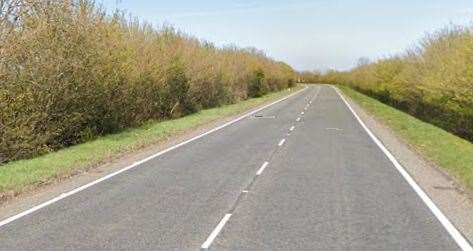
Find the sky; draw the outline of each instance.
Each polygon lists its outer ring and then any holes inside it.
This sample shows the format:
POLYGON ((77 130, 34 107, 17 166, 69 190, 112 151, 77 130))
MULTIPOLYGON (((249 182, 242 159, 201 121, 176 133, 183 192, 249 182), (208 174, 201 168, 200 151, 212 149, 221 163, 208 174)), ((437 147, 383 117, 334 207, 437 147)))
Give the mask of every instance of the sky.
POLYGON ((415 46, 417 42, 428 34, 449 25, 473 25, 473 0, 331 0, 173 0, 102 0, 100 1, 107 10, 119 8, 142 20, 152 23, 158 27, 164 24, 171 25, 180 30, 201 39, 215 43, 217 46, 234 45, 241 47, 255 47, 264 51, 268 56, 287 63, 297 70, 325 70, 329 69, 346 70, 354 66, 360 57, 366 57, 372 60, 397 54, 415 46))

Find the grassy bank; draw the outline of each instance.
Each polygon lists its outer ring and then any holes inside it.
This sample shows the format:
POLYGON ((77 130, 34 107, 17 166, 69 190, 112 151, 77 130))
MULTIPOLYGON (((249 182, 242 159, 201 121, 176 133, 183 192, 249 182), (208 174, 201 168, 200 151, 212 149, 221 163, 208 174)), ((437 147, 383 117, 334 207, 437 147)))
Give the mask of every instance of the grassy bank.
POLYGON ((53 182, 98 165, 109 159, 118 157, 122 154, 138 149, 142 147, 161 142, 172 136, 180 134, 184 132, 222 118, 242 113, 253 108, 263 104, 280 98, 301 88, 298 87, 291 90, 286 90, 274 93, 258 98, 251 99, 235 104, 200 111, 200 112, 177 119, 158 122, 150 122, 138 128, 130 129, 120 133, 104 136, 92 141, 67 148, 32 159, 15 161, 3 165, 0 169, 0 197, 6 198, 11 197, 25 191, 47 183, 53 182))
POLYGON ((391 128, 395 133, 403 138, 419 152, 429 160, 433 162, 446 171, 469 190, 473 192, 473 144, 468 141, 456 136, 433 125, 419 120, 414 117, 380 102, 345 86, 338 87, 348 96, 371 114, 391 128))

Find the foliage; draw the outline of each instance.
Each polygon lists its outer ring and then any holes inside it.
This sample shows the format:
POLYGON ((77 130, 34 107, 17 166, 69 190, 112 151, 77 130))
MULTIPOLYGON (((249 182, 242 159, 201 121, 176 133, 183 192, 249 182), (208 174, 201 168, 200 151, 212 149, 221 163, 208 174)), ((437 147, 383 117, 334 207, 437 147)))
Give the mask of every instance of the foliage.
POLYGON ((179 117, 202 109, 244 100, 251 96, 248 86, 254 84, 256 71, 263 74, 261 94, 285 88, 292 84, 295 75, 292 69, 286 65, 275 61, 253 49, 241 49, 232 47, 218 48, 207 42, 201 41, 168 27, 154 28, 148 24, 125 18, 125 13, 117 12, 109 16, 91 0, 0 0, 0 162, 30 157, 89 140, 101 135, 140 125, 151 119, 166 119, 179 117))
POLYGON ((403 55, 382 59, 372 63, 362 64, 350 71, 346 72, 331 71, 323 76, 323 83, 342 83, 351 86, 384 102, 407 112, 423 120, 436 125, 471 141, 473 140, 473 27, 448 27, 423 39, 417 48, 410 50, 403 55))

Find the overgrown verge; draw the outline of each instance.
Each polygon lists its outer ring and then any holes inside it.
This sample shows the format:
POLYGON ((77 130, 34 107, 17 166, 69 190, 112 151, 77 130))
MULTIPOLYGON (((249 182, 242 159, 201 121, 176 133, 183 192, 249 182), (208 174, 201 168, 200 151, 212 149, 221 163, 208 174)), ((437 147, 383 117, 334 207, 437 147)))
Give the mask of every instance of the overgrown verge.
POLYGON ((204 109, 232 103, 286 88, 293 85, 294 73, 289 65, 274 61, 255 49, 219 48, 210 43, 202 41, 176 31, 172 27, 155 28, 148 24, 126 19, 125 14, 118 12, 109 16, 91 0, 7 0, 0 3, 0 163, 19 159, 28 158, 94 139, 98 136, 116 132, 141 125, 149 120, 163 120, 180 117, 204 109))
POLYGON ((423 40, 417 48, 407 51, 405 54, 383 59, 370 63, 366 60, 362 60, 358 66, 352 70, 347 72, 332 71, 320 77, 321 82, 336 84, 346 84, 385 103, 402 110, 416 117, 440 127, 468 140, 473 141, 473 27, 450 27, 428 36, 423 40))
POLYGON ((110 159, 116 158, 124 153, 131 152, 143 147, 161 142, 170 137, 178 135, 197 127, 225 117, 240 114, 250 109, 271 101, 281 98, 301 88, 297 87, 291 89, 266 95, 262 97, 249 99, 235 104, 204 110, 181 118, 157 122, 148 122, 139 128, 127 129, 120 133, 107 135, 88 142, 66 148, 31 159, 12 161, 0 168, 0 200, 13 197, 25 191, 62 179, 100 164, 110 159))
POLYGON ((473 144, 470 142, 443 130, 431 124, 422 121, 403 112, 393 108, 348 87, 344 86, 338 86, 342 91, 363 108, 390 128, 398 135, 404 139, 419 152, 429 160, 432 161, 452 176, 471 192, 473 192, 473 144))

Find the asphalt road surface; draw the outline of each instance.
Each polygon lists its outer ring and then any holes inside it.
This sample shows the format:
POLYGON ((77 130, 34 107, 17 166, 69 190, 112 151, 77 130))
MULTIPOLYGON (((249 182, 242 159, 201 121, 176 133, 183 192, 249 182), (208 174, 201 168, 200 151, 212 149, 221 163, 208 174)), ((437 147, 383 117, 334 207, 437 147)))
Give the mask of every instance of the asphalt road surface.
POLYGON ((26 215, 0 227, 0 250, 6 250, 287 250, 460 250, 458 245, 446 229, 361 126, 334 89, 327 86, 312 86, 289 98, 248 117, 141 164, 136 167, 26 215))

